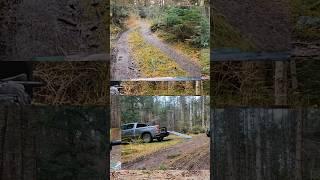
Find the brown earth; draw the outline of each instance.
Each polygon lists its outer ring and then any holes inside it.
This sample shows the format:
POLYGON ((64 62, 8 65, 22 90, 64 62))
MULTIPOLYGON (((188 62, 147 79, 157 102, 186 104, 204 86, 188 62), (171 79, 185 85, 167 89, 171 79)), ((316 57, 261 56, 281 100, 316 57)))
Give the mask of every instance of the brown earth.
POLYGON ((126 163, 122 164, 122 169, 131 170, 140 170, 138 169, 151 170, 165 169, 176 170, 210 170, 210 146, 209 144, 210 140, 205 134, 201 134, 192 137, 192 139, 187 139, 181 143, 175 145, 168 148, 164 149, 142 158, 139 158, 131 162, 126 163))
POLYGON ((128 41, 128 34, 135 29, 131 29, 129 30, 124 32, 120 35, 118 40, 117 41, 116 48, 113 49, 111 61, 111 80, 116 81, 125 79, 138 78, 140 75, 139 71, 136 64, 134 62, 131 55, 129 46, 128 41))
POLYGON ((149 179, 156 180, 205 180, 209 180, 210 178, 210 172, 209 170, 197 171, 189 171, 183 170, 185 171, 171 170, 161 170, 149 171, 143 170, 145 171, 139 170, 120 170, 122 171, 112 172, 109 179, 114 180, 138 180, 136 179, 143 180, 151 180, 149 179))

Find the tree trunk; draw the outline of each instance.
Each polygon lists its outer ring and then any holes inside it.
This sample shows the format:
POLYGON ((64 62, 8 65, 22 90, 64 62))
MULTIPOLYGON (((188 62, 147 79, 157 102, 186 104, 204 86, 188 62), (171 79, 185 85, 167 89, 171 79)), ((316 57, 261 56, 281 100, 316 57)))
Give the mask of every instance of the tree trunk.
POLYGON ((195 86, 196 90, 196 95, 201 95, 201 81, 196 81, 196 88, 195 86))
POLYGON ((200 5, 202 7, 203 7, 205 3, 204 4, 204 0, 200 0, 199 6, 200 5))
POLYGON ((201 96, 201 122, 202 128, 205 128, 205 98, 207 98, 203 96, 202 98, 201 96))
POLYGON ((302 159, 302 155, 303 141, 302 136, 303 130, 303 125, 302 120, 303 122, 302 115, 302 109, 300 109, 298 110, 297 123, 296 140, 296 160, 295 165, 296 169, 295 173, 296 172, 295 180, 302 180, 302 176, 303 172, 302 165, 303 164, 302 159))
POLYGON ((185 101, 185 97, 183 96, 178 97, 180 98, 180 103, 181 109, 180 113, 181 111, 181 117, 180 115, 181 120, 180 123, 181 121, 183 128, 185 125, 185 121, 186 123, 185 116, 184 117, 185 113, 184 115, 185 111, 186 107, 185 109, 186 104, 185 101))
POLYGON ((275 105, 286 105, 287 103, 287 63, 284 61, 276 61, 275 64, 275 86, 274 84, 275 92, 275 105))
POLYGON ((192 115, 192 103, 190 103, 189 108, 189 130, 192 130, 193 128, 192 115))
POLYGON ((292 88, 294 92, 296 91, 298 87, 297 74, 296 63, 294 59, 293 58, 290 62, 290 69, 291 77, 292 81, 291 79, 292 84, 292 88))
POLYGON ((260 123, 258 122, 257 121, 256 128, 257 135, 256 140, 256 149, 257 147, 256 152, 256 179, 258 180, 262 180, 262 176, 261 173, 262 169, 261 164, 262 166, 261 155, 261 140, 260 123))
POLYGON ((120 116, 120 100, 119 96, 111 96, 111 111, 112 109, 111 114, 111 128, 120 128, 121 117, 120 116))

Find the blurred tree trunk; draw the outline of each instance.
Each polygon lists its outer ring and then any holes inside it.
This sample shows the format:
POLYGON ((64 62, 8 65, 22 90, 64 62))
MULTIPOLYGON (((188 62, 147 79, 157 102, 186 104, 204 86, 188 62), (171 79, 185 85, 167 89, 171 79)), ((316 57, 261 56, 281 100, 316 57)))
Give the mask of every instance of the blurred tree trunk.
POLYGON ((111 96, 111 128, 120 128, 121 118, 120 104, 120 100, 119 96, 111 96))
POLYGON ((303 131, 303 123, 302 109, 299 109, 298 112, 297 122, 296 139, 296 160, 295 165, 296 169, 295 171, 296 173, 295 180, 302 180, 303 168, 302 169, 303 163, 302 155, 303 147, 303 135, 302 137, 303 131))
POLYGON ((199 4, 201 7, 204 6, 205 3, 204 0, 200 0, 199 4))
POLYGON ((179 99, 180 97, 180 106, 181 110, 181 114, 180 118, 181 116, 181 121, 179 121, 183 123, 183 126, 185 126, 186 122, 185 116, 186 106, 186 101, 184 96, 180 96, 179 99))
POLYGON ((189 110, 189 130, 192 130, 193 128, 193 124, 192 119, 193 121, 192 108, 192 104, 190 101, 189 110))
POLYGON ((288 100, 287 99, 287 93, 288 89, 287 84, 287 62, 285 61, 276 61, 275 64, 275 82, 274 86, 275 92, 275 105, 286 105, 288 100))
POLYGON ((293 58, 290 62, 290 68, 291 80, 293 92, 295 92, 296 91, 298 87, 297 72, 296 66, 296 62, 293 58))
POLYGON ((205 98, 207 97, 204 96, 200 98, 201 100, 201 124, 202 128, 205 128, 205 98))

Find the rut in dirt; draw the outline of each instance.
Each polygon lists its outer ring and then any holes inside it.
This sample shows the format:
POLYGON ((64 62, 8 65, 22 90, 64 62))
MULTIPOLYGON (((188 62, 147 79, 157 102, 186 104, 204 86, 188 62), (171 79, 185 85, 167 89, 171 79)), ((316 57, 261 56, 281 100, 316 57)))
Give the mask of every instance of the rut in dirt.
POLYGON ((119 81, 125 79, 137 78, 141 76, 139 76, 139 71, 137 67, 137 66, 132 59, 128 42, 128 35, 132 30, 127 30, 121 34, 117 41, 116 46, 113 50, 112 54, 111 63, 111 80, 114 81, 119 81))
POLYGON ((167 169, 174 170, 210 170, 210 153, 209 138, 204 135, 198 135, 200 136, 195 136, 191 139, 188 139, 183 142, 170 147, 159 151, 147 156, 142 158, 138 158, 138 159, 131 162, 125 163, 122 164, 122 169, 131 170, 145 169, 148 170, 159 170, 160 165, 164 165, 167 169), (172 159, 168 158, 171 156, 177 156, 177 158, 172 159))

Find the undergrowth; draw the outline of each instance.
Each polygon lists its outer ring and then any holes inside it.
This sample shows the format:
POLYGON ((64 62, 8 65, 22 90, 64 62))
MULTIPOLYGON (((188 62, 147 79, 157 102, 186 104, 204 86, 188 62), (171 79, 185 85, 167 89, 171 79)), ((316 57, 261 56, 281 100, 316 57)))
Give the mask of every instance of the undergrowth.
POLYGON ((206 48, 209 46, 210 34, 210 23, 208 18, 202 13, 200 8, 194 7, 190 8, 180 7, 167 7, 159 18, 155 20, 150 29, 154 32, 160 30, 164 31, 168 34, 170 34, 173 41, 177 41, 188 42, 195 47, 202 47, 206 48))
MULTIPOLYGON (((191 82, 137 82, 123 82, 122 81, 121 86, 123 86, 122 93, 125 95, 139 95, 148 96, 159 95, 163 96, 168 95, 195 95, 196 93, 195 86, 194 82, 189 81, 191 82)), ((209 91, 210 85, 209 81, 204 81, 203 84, 203 89, 201 93, 201 95, 209 95, 209 91)))

